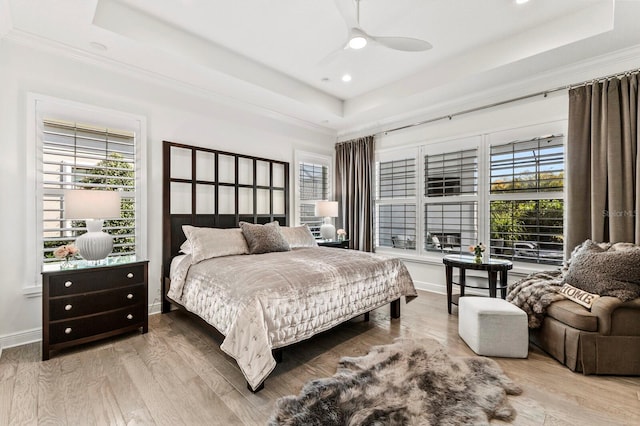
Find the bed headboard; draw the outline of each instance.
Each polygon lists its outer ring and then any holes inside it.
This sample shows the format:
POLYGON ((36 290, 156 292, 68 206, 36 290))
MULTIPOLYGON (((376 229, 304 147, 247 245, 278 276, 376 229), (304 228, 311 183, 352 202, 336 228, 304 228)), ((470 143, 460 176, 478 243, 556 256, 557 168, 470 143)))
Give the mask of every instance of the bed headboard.
POLYGON ((289 226, 290 199, 289 184, 289 163, 280 161, 232 153, 167 141, 163 141, 163 277, 168 277, 171 258, 178 254, 180 246, 186 239, 182 229, 184 224, 206 227, 229 228, 237 227, 239 220, 254 223, 266 223, 276 220, 283 226, 289 226))

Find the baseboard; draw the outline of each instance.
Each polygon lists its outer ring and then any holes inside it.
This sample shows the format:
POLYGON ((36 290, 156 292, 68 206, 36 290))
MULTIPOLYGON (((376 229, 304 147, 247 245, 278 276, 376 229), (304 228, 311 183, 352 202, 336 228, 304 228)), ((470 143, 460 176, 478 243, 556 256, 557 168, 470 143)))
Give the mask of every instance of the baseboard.
POLYGON ((0 353, 2 349, 6 349, 31 343, 38 342, 42 340, 42 332, 41 328, 33 329, 11 334, 0 336, 0 353))
MULTIPOLYGON (((441 294, 446 295, 446 284, 441 284, 431 283, 420 281, 414 281, 415 288, 421 290, 433 293, 441 294)), ((468 286, 465 290, 465 294, 468 295, 487 296, 488 294, 487 290, 468 288, 468 286)), ((455 294, 458 292, 457 287, 459 286, 455 285, 453 293, 455 294)))
POLYGON ((446 285, 442 284, 431 283, 422 281, 414 281, 414 285, 416 289, 434 293, 441 294, 446 294, 446 285))

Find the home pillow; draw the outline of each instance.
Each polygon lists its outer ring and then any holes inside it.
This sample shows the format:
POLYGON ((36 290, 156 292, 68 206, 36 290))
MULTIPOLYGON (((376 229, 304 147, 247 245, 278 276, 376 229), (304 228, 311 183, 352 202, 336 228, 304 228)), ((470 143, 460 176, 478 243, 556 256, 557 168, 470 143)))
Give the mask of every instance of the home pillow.
POLYGON ((240 227, 248 245, 250 254, 257 254, 275 252, 289 251, 290 247, 280 230, 280 227, 277 221, 263 225, 255 224, 244 222, 239 222, 240 227))
POLYGON ((189 243, 192 257, 191 263, 194 264, 206 259, 223 256, 249 254, 247 243, 240 228, 221 229, 217 228, 196 227, 188 225, 183 225, 182 228, 189 243))
POLYGON ((597 294, 601 296, 610 296, 617 297, 624 302, 640 297, 640 246, 615 244, 605 248, 600 246, 592 241, 588 240, 574 253, 563 281, 586 292, 597 294))
POLYGON ((310 247, 317 247, 317 243, 315 238, 306 224, 305 225, 294 227, 280 227, 281 232, 291 248, 310 247))
POLYGON ((568 299, 572 301, 581 305, 590 310, 593 304, 600 296, 595 294, 592 294, 577 288, 565 283, 558 291, 568 299))

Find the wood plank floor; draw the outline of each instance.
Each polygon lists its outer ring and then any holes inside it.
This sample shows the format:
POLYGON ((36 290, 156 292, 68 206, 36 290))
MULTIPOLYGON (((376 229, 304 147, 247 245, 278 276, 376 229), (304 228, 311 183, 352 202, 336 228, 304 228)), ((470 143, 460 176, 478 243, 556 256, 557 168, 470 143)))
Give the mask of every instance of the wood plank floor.
MULTIPOLYGON (((314 378, 332 376, 339 357, 364 355, 372 345, 391 343, 395 337, 433 337, 443 343, 454 356, 474 356, 457 334, 457 315, 447 315, 444 296, 420 291, 420 296, 408 305, 402 304, 402 319, 390 321, 388 306, 372 313, 370 323, 363 322, 361 317, 284 351, 284 360, 268 379, 264 390, 256 394, 247 391, 245 381, 234 360, 221 352, 218 339, 180 312, 150 317, 149 334, 136 333, 56 353, 49 362, 40 362, 40 344, 34 344, 4 350, 0 362, 0 425, 25 425, 48 424, 72 425, 149 424, 168 425, 265 424, 278 397, 298 393, 305 382, 314 378)), ((496 359, 510 377, 524 388, 523 395, 509 398, 518 412, 516 425, 640 425, 640 377, 595 377, 572 373, 535 347, 531 347, 528 359, 496 359)))

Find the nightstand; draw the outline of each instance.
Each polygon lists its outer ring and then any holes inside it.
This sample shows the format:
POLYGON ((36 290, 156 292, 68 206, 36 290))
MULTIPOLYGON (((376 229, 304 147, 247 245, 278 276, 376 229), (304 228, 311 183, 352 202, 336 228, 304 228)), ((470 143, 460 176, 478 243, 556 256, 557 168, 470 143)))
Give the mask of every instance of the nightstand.
POLYGON ((43 271, 42 324, 43 333, 42 348, 42 360, 49 360, 50 351, 66 348, 139 329, 145 334, 148 330, 148 261, 142 261, 130 256, 107 258, 102 265, 91 265, 81 260, 74 269, 60 269, 58 265, 47 265, 43 271))
POLYGON ((349 246, 349 240, 338 241, 334 240, 332 241, 323 241, 317 242, 318 246, 328 247, 341 248, 347 249, 349 246))

